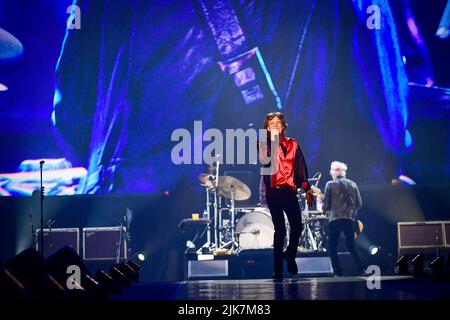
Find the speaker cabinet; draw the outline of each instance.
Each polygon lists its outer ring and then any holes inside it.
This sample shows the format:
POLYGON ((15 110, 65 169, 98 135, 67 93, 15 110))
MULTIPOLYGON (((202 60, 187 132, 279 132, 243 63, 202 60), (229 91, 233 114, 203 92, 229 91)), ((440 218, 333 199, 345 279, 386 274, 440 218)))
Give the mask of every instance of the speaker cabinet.
MULTIPOLYGON (((78 228, 53 228, 51 229, 44 229, 43 236, 44 255, 47 257, 51 255, 63 247, 68 246, 72 248, 78 255, 80 250, 79 245, 79 237, 80 237, 78 228)), ((41 229, 36 229, 36 250, 40 252, 40 243, 41 229)))
POLYGON ((408 253, 427 253, 447 245, 446 232, 446 228, 449 229, 449 222, 439 221, 426 221, 422 222, 397 222, 398 248, 398 252, 399 256, 408 253))

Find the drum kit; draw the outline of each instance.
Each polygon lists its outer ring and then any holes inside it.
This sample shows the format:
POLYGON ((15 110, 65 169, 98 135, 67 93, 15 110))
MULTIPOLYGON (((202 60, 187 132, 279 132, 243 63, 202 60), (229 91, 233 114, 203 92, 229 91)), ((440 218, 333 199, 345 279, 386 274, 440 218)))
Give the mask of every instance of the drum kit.
MULTIPOLYGON (((206 207, 202 216, 208 221, 206 231, 206 243, 199 249, 197 253, 216 253, 220 252, 235 253, 247 249, 257 249, 272 248, 273 242, 274 228, 269 210, 266 206, 260 205, 248 207, 236 207, 236 201, 248 200, 252 194, 250 188, 243 182, 231 176, 219 176, 219 166, 217 162, 217 166, 209 166, 209 172, 201 174, 198 177, 206 192, 206 207), (222 198, 230 199, 229 205, 222 207, 222 198)), ((309 209, 303 194, 298 196, 302 208, 302 221, 304 226, 300 240, 300 250, 317 251, 325 251, 327 217, 319 211, 321 202, 320 190, 316 188, 320 192, 315 192, 316 198, 316 210, 309 209)), ((286 246, 289 240, 289 223, 285 215, 286 227, 286 246)))

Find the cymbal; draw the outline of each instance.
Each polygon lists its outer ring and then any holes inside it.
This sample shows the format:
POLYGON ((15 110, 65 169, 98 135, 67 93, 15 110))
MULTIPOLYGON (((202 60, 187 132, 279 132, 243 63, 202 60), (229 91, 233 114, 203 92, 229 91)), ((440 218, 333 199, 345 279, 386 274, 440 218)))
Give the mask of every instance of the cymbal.
POLYGON ((18 56, 22 54, 23 52, 23 46, 20 41, 11 34, 5 30, 1 28, 0 29, 0 60, 6 59, 10 59, 18 56))
MULTIPOLYGON (((251 191, 247 185, 239 180, 233 177, 229 176, 219 176, 217 185, 219 192, 218 194, 227 198, 231 199, 231 192, 234 187, 234 200, 245 200, 249 199, 251 195, 251 191)), ((199 180, 206 186, 211 188, 215 187, 215 176, 207 173, 203 173, 198 176, 199 180)))
POLYGON ((245 200, 249 199, 251 195, 251 191, 247 185, 239 180, 233 177, 229 176, 219 176, 218 187, 219 191, 219 195, 221 195, 227 198, 231 199, 232 192, 234 189, 234 200, 245 200))

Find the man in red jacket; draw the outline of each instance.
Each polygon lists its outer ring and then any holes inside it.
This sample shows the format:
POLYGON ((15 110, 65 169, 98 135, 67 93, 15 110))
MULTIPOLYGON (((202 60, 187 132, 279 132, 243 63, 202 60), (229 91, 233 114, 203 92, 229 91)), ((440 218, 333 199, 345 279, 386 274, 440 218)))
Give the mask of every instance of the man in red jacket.
POLYGON ((274 268, 273 279, 278 281, 283 279, 283 259, 287 261, 287 270, 292 274, 297 274, 298 270, 297 265, 295 260, 297 252, 297 248, 302 229, 301 216, 301 212, 297 197, 297 189, 301 188, 305 190, 308 205, 313 205, 314 201, 314 197, 308 181, 308 173, 306 163, 300 147, 297 141, 293 138, 285 136, 285 130, 287 126, 284 116, 281 112, 271 112, 266 117, 264 124, 268 136, 267 147, 259 149, 261 160, 270 157, 273 162, 266 165, 274 168, 271 175, 264 175, 263 177, 266 190, 266 200, 271 214, 274 227, 274 268), (284 213, 286 213, 290 227, 290 231, 289 244, 283 253, 283 249, 286 232, 284 213), (277 149, 271 152, 271 145, 274 146, 273 141, 278 142, 277 149))

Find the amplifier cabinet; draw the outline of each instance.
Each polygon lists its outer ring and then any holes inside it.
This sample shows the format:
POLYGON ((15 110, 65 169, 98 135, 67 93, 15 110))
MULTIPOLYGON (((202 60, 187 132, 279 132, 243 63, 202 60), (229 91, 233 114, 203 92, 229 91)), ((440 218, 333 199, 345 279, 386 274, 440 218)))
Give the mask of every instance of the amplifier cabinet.
POLYGON ((127 254, 126 228, 118 226, 116 227, 95 227, 83 228, 83 260, 116 260, 118 255, 121 260, 127 260, 127 254))

